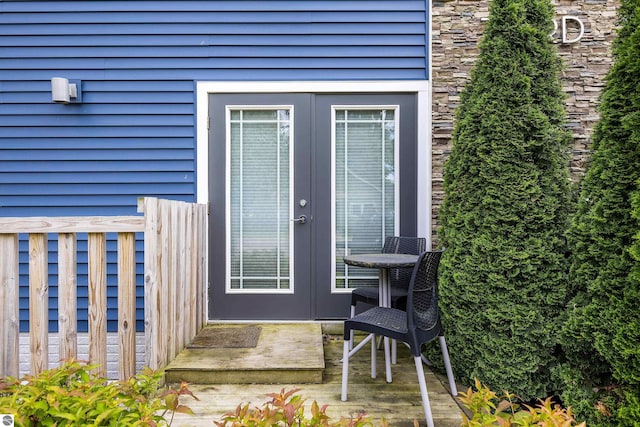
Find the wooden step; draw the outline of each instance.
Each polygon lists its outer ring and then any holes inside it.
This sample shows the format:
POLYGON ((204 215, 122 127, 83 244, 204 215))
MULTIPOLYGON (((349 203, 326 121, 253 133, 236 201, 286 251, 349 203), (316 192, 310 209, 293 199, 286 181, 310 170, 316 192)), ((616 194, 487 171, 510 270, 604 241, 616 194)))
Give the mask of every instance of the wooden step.
MULTIPOLYGON (((237 328, 238 334, 242 333, 242 328, 249 326, 259 328, 259 335, 255 347, 225 347, 225 344, 216 343, 214 348, 207 347, 189 348, 182 351, 166 368, 166 382, 177 383, 184 381, 193 384, 303 384, 321 383, 325 366, 324 359, 322 326, 319 322, 302 323, 221 324, 208 326, 204 329, 215 328, 226 329, 220 332, 228 333, 230 328, 237 328)), ((228 344, 238 346, 237 342, 228 344)))

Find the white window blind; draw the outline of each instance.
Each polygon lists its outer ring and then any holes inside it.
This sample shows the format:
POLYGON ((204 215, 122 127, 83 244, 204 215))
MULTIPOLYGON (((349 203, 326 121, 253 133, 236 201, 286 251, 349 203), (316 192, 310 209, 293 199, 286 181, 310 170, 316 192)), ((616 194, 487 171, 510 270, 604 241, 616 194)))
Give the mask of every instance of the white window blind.
POLYGON ((290 128, 291 111, 287 109, 262 109, 242 108, 228 111, 230 170, 228 193, 230 198, 229 227, 229 248, 228 289, 235 291, 250 290, 275 291, 290 290, 293 286, 290 274, 292 248, 290 223, 292 142, 290 128))
POLYGON ((377 286, 378 271, 348 266, 343 263, 343 257, 348 254, 380 252, 386 236, 396 235, 395 222, 397 210, 396 193, 398 189, 396 157, 397 130, 397 120, 398 116, 396 108, 353 108, 336 108, 333 113, 334 127, 334 189, 335 289, 344 290, 364 286, 377 286))

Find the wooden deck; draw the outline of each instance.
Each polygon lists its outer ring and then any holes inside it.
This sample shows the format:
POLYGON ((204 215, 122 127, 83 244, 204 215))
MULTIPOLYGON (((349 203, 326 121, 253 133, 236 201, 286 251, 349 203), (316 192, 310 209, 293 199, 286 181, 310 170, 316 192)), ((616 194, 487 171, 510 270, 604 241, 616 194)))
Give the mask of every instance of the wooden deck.
MULTIPOLYGON (((392 367, 393 384, 386 384, 384 377, 383 354, 380 350, 378 361, 378 374, 376 380, 370 377, 370 353, 368 347, 361 351, 351 359, 350 368, 348 402, 340 401, 341 376, 342 338, 333 326, 328 333, 326 328, 323 342, 325 367, 322 384, 298 383, 282 383, 275 377, 272 384, 197 384, 189 383, 189 387, 200 400, 196 401, 187 397, 183 398, 183 403, 191 407, 195 412, 193 416, 177 414, 173 422, 173 426, 211 427, 214 420, 219 420, 224 413, 234 410, 239 403, 249 403, 253 406, 260 406, 268 400, 267 394, 299 387, 301 396, 306 397, 308 406, 315 400, 321 405, 325 404, 329 405, 327 412, 335 421, 342 417, 365 412, 374 419, 375 425, 379 425, 379 420, 383 417, 393 426, 414 426, 414 418, 421 425, 426 425, 413 361, 407 348, 399 344, 398 349, 398 364, 392 367)), ((447 392, 446 378, 435 374, 428 367, 425 372, 435 425, 439 427, 453 427, 462 424, 461 410, 452 396, 447 392)), ((285 341, 273 344, 285 348, 289 345, 296 346, 295 341, 289 342, 285 341)), ((229 349, 226 359, 233 358, 233 349, 229 349)), ((254 355, 253 363, 257 365, 264 363, 257 360, 254 355)))

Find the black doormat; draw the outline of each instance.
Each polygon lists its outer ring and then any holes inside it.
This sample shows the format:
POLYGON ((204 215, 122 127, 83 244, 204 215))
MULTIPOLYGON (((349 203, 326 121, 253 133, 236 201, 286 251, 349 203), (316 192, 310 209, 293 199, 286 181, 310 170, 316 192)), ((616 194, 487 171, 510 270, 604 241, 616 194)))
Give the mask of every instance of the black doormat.
POLYGON ((241 327, 206 327, 195 337, 192 343, 187 346, 189 348, 252 348, 257 346, 258 341, 261 331, 261 327, 257 326, 245 326, 241 327))

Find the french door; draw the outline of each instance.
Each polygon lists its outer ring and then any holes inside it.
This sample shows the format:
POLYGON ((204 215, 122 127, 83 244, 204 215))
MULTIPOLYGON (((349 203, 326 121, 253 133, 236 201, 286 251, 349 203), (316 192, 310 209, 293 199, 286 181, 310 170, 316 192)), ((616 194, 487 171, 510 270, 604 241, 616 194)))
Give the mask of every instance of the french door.
POLYGON ((341 262, 346 253, 379 251, 385 236, 397 234, 416 235, 416 110, 414 94, 363 94, 345 95, 298 93, 278 94, 214 94, 209 99, 210 128, 209 132, 210 198, 210 319, 261 320, 297 320, 345 318, 348 314, 350 288, 361 286, 377 286, 377 272, 350 268, 341 262))

